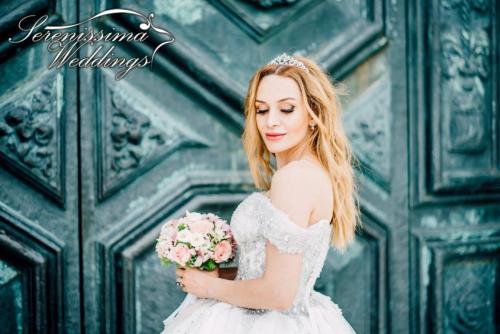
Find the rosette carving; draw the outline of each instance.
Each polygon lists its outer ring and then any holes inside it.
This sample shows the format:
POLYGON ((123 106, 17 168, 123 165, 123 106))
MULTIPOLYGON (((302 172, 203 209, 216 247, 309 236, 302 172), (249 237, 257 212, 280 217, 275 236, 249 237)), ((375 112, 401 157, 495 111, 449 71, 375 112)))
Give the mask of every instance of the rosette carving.
POLYGON ((55 84, 56 80, 47 80, 33 91, 26 94, 20 94, 14 99, 0 108, 0 157, 7 159, 6 164, 17 172, 21 172, 27 175, 52 193, 60 195, 60 186, 59 159, 57 133, 58 112, 56 103, 55 84))

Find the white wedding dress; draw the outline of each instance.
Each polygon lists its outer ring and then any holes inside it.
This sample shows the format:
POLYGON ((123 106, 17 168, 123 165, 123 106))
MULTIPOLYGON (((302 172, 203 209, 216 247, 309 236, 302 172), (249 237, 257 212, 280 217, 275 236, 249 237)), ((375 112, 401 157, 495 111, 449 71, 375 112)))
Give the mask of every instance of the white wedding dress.
POLYGON ((164 329, 161 334, 278 334, 282 333, 291 334, 337 334, 356 333, 343 316, 340 308, 327 296, 312 289, 322 269, 330 245, 331 227, 327 220, 321 220, 307 228, 303 228, 297 225, 282 211, 273 206, 272 202, 264 193, 254 192, 239 204, 232 216, 230 225, 239 249, 239 264, 236 280, 254 279, 263 275, 265 260, 265 245, 268 240, 282 252, 303 252, 303 264, 299 289, 292 306, 288 311, 266 310, 258 310, 240 307, 216 300, 201 298, 188 294, 179 307, 164 321, 164 329))

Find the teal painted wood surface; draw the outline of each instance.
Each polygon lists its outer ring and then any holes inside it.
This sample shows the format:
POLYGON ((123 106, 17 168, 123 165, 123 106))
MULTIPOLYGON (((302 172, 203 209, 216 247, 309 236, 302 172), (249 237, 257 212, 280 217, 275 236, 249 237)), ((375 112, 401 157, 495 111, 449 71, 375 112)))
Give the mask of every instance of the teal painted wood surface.
MULTIPOLYGON (((244 123, 242 105, 250 77, 257 68, 282 52, 305 54, 315 60, 335 79, 343 82, 350 94, 342 97, 344 112, 342 121, 360 165, 357 170, 363 226, 349 250, 343 255, 331 249, 315 289, 333 298, 358 333, 498 333, 498 312, 500 244, 499 38, 499 4, 494 0, 476 1, 283 0, 96 1, 36 0, 19 3, 10 0, 0 3, 0 177, 0 333, 160 333, 163 321, 181 302, 185 294, 175 286, 173 268, 162 267, 154 252, 154 242, 164 221, 188 211, 210 211, 228 220, 239 202, 254 189, 240 141, 244 123), (72 24, 110 8, 129 8, 145 14, 154 13, 154 24, 171 31, 177 41, 158 50, 153 67, 135 68, 117 82, 114 68, 47 69, 54 56, 43 43, 11 44, 8 37, 19 38, 18 19, 29 14, 48 15, 50 24, 72 24)), ((88 23, 94 29, 129 31, 139 24, 129 15, 115 15, 88 23)), ((156 44, 152 38, 145 43, 115 43, 115 56, 130 58, 151 55, 156 44)), ((76 54, 81 58, 91 55, 96 46, 85 45, 76 54)))

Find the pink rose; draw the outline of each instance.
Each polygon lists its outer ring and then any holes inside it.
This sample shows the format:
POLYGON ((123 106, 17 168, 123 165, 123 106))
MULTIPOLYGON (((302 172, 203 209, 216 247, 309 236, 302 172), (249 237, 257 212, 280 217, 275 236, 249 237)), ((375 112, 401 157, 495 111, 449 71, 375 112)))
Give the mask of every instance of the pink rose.
POLYGON ((177 229, 178 225, 181 223, 179 219, 174 219, 169 221, 166 223, 173 228, 176 229, 177 229))
POLYGON ((184 218, 184 219, 187 223, 200 221, 203 219, 203 215, 200 213, 196 212, 192 212, 186 211, 186 215, 184 218))
POLYGON ((165 258, 166 258, 170 250, 171 243, 169 242, 171 241, 164 240, 160 240, 156 245, 156 251, 158 255, 159 256, 165 258))
POLYGON ((217 220, 217 216, 215 214, 211 213, 207 213, 206 216, 206 217, 212 221, 213 221, 217 220))
POLYGON ((162 228, 160 234, 161 239, 168 240, 174 240, 176 239, 177 231, 177 227, 173 227, 173 226, 169 224, 165 224, 162 228))
POLYGON ((185 266, 191 257, 191 253, 189 248, 185 245, 184 244, 180 244, 176 246, 175 246, 173 250, 173 260, 182 266, 185 266))
POLYGON ((190 222, 189 225, 189 229, 193 232, 197 233, 206 234, 212 231, 213 231, 214 226, 212 222, 205 220, 200 220, 202 221, 190 222))
POLYGON ((216 263, 220 263, 225 261, 229 259, 231 255, 232 251, 232 247, 229 241, 225 240, 222 241, 216 245, 214 253, 214 260, 216 263))

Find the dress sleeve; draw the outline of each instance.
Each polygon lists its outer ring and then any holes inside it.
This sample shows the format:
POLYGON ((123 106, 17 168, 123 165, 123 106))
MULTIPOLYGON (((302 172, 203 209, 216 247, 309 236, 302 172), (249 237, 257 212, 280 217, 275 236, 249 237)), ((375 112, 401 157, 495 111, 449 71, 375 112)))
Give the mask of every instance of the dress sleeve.
POLYGON ((269 199, 263 205, 263 214, 261 218, 261 229, 262 237, 270 242, 277 247, 280 252, 285 253, 298 253, 302 252, 310 246, 311 236, 308 230, 299 226, 289 218, 287 214, 279 210, 273 206, 269 199))
POLYGON ((289 224, 296 224, 287 218, 278 216, 272 216, 264 217, 262 223, 262 237, 278 248, 281 253, 299 253, 304 251, 307 247, 309 238, 305 231, 299 231, 300 227, 297 226, 297 229, 292 228, 289 224))

